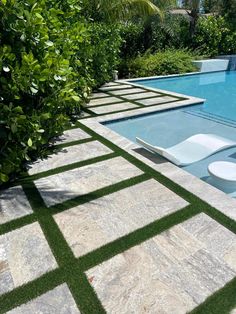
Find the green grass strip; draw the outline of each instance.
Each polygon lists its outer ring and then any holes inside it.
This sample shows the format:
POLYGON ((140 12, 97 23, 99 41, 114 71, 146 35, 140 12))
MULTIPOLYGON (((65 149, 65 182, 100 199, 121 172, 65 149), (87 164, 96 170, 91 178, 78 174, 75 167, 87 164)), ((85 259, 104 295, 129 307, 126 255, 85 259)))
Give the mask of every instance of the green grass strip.
POLYGON ((10 310, 35 298, 43 294, 61 284, 64 282, 64 276, 61 270, 57 269, 47 273, 31 282, 28 283, 15 289, 14 290, 0 296, 0 313, 3 314, 10 310))
POLYGON ((235 278, 227 284, 221 289, 212 295, 208 298, 200 305, 191 312, 191 314, 229 314, 235 307, 236 309, 236 278, 235 278))
POLYGON ((87 138, 79 140, 63 143, 61 144, 58 144, 55 146, 52 147, 57 148, 60 150, 60 149, 72 146, 88 143, 94 140, 92 139, 94 138, 87 138))
POLYGON ((50 207, 50 212, 53 214, 59 213, 71 208, 93 201, 104 196, 124 189, 125 188, 130 187, 134 185, 145 181, 150 179, 150 176, 146 174, 142 174, 135 177, 119 182, 103 188, 97 190, 87 194, 72 198, 60 204, 57 204, 50 207))
MULTIPOLYGON (((35 221, 38 221, 41 227, 58 264, 59 268, 44 275, 37 279, 1 296, 0 297, 0 313, 4 313, 21 304, 25 303, 64 282, 68 284, 77 305, 82 313, 89 314, 105 313, 102 305, 84 273, 88 269, 125 251, 186 220, 203 211, 234 232, 236 232, 235 222, 191 193, 150 167, 121 149, 117 146, 80 123, 77 123, 79 127, 114 151, 114 153, 98 158, 108 158, 109 155, 116 156, 120 155, 134 165, 144 172, 144 174, 123 181, 82 196, 77 197, 60 204, 47 208, 39 192, 32 181, 36 176, 22 180, 24 191, 29 201, 34 213, 25 217, 20 218, 0 226, 0 232, 12 230, 35 221), (167 216, 151 223, 95 250, 78 259, 74 255, 52 215, 78 205, 94 200, 99 197, 121 190, 125 188, 144 181, 153 178, 164 185, 190 203, 190 205, 167 216)), ((198 307, 195 311, 203 311, 195 313, 219 313, 207 311, 214 308, 214 300, 222 310, 224 306, 223 298, 228 298, 225 308, 230 309, 236 304, 232 294, 235 293, 235 283, 232 281, 198 307)), ((81 162, 75 166, 81 166, 88 162, 93 163, 98 161, 98 159, 90 159, 89 161, 81 162)), ((62 169, 58 168, 53 170, 57 173, 61 171, 66 171, 70 165, 62 169)))
POLYGON ((209 215, 214 219, 215 219, 229 229, 235 233, 236 233, 236 222, 223 214, 215 208, 214 208, 204 201, 195 195, 179 185, 146 164, 122 149, 113 143, 99 135, 84 125, 78 122, 79 127, 95 138, 131 163, 148 175, 153 178, 184 199, 191 204, 192 204, 197 208, 209 215))
POLYGON ((19 228, 31 223, 37 221, 37 217, 34 212, 31 214, 27 215, 10 221, 0 225, 0 235, 1 235, 19 228))
MULTIPOLYGON (((46 207, 42 198, 40 194, 32 182, 31 182, 24 185, 23 188, 27 196, 30 196, 31 205, 35 210, 35 212, 38 216, 38 220, 50 247, 57 262, 65 282, 67 283, 77 304, 80 309, 82 308, 84 313, 96 313, 97 309, 100 308, 102 313, 103 309, 99 300, 95 297, 94 299, 94 292, 92 293, 92 297, 89 303, 83 302, 84 298, 82 298, 86 291, 90 291, 92 288, 84 290, 87 284, 84 280, 84 275, 82 271, 78 266, 78 262, 69 246, 55 221, 51 215, 50 208, 46 207)), ((85 294, 85 300, 88 298, 87 293, 85 294)), ((47 283, 45 281, 45 288, 47 287, 47 283)), ((29 300, 32 298, 29 296, 29 300)))
POLYGON ((102 155, 97 157, 91 158, 81 161, 78 162, 65 165, 66 166, 59 167, 33 175, 26 175, 20 179, 18 179, 16 183, 18 184, 22 184, 29 181, 34 181, 42 178, 45 177, 61 173, 67 171, 82 167, 99 162, 111 159, 118 156, 117 153, 113 152, 111 153, 102 155))
POLYGON ((179 224, 187 220, 200 213, 200 211, 193 206, 189 205, 184 208, 151 223, 124 236, 98 249, 87 254, 79 259, 80 267, 85 271, 111 258, 116 255, 121 253, 135 246, 140 244, 157 235, 169 229, 175 225, 179 224))

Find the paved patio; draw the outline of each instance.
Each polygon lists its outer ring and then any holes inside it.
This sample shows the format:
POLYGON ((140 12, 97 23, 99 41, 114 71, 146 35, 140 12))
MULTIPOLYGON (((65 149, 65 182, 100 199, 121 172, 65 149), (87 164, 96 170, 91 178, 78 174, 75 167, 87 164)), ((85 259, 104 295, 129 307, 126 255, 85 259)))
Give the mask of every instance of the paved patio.
MULTIPOLYGON (((138 160, 105 138, 92 131, 79 121, 73 129, 67 131, 54 144, 60 150, 44 160, 37 161, 29 167, 28 176, 21 179, 13 186, 1 191, 0 236, 0 313, 17 314, 30 314, 105 313, 124 314, 135 313, 182 314, 190 312, 197 313, 236 313, 236 224, 234 219, 226 215, 149 167, 148 162, 138 160)), ((185 99, 121 83, 109 83, 97 93, 93 94, 87 108, 86 117, 140 109, 169 103, 185 101, 185 99)))

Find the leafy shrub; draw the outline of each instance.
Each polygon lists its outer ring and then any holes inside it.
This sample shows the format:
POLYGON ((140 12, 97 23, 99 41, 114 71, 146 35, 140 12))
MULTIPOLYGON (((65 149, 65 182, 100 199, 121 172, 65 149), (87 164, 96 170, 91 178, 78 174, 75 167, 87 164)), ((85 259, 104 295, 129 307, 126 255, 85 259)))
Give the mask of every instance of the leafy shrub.
POLYGON ((196 70, 192 63, 194 58, 193 54, 185 50, 167 50, 165 51, 158 52, 155 54, 146 54, 129 61, 126 65, 126 76, 131 77, 140 77, 160 75, 174 74, 192 72, 196 70))
POLYGON ((150 43, 150 47, 153 52, 160 50, 167 49, 178 49, 186 47, 188 45, 189 37, 189 20, 185 16, 170 14, 170 13, 165 15, 165 17, 163 21, 153 17, 153 20, 151 25, 152 29, 152 38, 150 43))
MULTIPOLYGON (((90 25, 89 33, 90 31, 90 40, 84 48, 84 59, 83 63, 86 70, 92 78, 91 84, 94 89, 112 78, 112 73, 117 67, 119 60, 119 51, 121 43, 121 39, 119 29, 113 25, 110 25, 102 23, 94 23, 90 25)), ((82 76, 86 75, 80 72, 82 76)))
POLYGON ((120 33, 122 40, 122 45, 120 51, 122 52, 120 53, 121 59, 125 59, 135 57, 141 53, 144 53, 145 51, 143 36, 144 31, 144 27, 143 23, 134 23, 130 22, 125 24, 120 25, 120 33))
POLYGON ((85 102, 92 87, 102 83, 109 78, 113 68, 117 61, 116 54, 119 43, 119 38, 117 33, 112 32, 110 28, 88 23, 82 15, 78 0, 40 0, 36 2, 32 0, 3 0, 0 6, 0 37, 1 43, 0 52, 0 184, 7 181, 14 174, 20 171, 24 162, 37 157, 45 151, 45 147, 52 137, 61 133, 68 122, 70 116, 79 113, 81 105, 85 102), (115 42, 111 41, 111 37, 115 42))
POLYGON ((194 40, 194 44, 197 48, 199 52, 209 56, 213 56, 221 54, 230 53, 236 53, 236 33, 231 30, 228 25, 224 18, 222 17, 208 16, 210 17, 204 17, 200 18, 197 25, 196 32, 194 40))

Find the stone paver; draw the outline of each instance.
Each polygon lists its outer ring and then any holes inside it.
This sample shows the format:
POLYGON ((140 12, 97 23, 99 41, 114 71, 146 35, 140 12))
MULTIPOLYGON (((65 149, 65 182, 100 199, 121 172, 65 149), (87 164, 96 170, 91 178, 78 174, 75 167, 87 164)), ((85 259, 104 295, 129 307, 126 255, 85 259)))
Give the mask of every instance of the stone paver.
POLYGON ((36 186, 38 189, 47 206, 51 206, 79 196, 83 195, 124 180, 142 174, 140 170, 121 157, 117 157, 108 160, 96 163, 76 169, 47 177, 34 181, 36 186))
POLYGON ((144 92, 142 93, 133 94, 129 95, 125 95, 125 98, 130 100, 143 99, 151 97, 155 97, 160 96, 162 95, 157 93, 151 92, 144 92))
POLYGON ((75 141, 86 139, 90 138, 91 136, 84 131, 79 128, 75 128, 77 129, 73 129, 65 131, 62 136, 61 136, 52 144, 56 145, 68 143, 75 141))
POLYGON ((125 95, 136 93, 141 92, 145 91, 144 90, 140 88, 132 88, 130 89, 125 89, 113 91, 110 91, 111 94, 116 95, 120 95, 120 96, 124 95, 125 98, 125 95))
POLYGON ((93 106, 97 106, 105 104, 109 104, 122 102, 123 100, 116 97, 105 97, 107 98, 102 98, 94 99, 89 102, 87 106, 89 107, 93 106))
POLYGON ((126 102, 122 103, 120 103, 116 104, 103 106, 91 108, 90 110, 95 113, 98 114, 103 114, 113 112, 124 110, 126 110, 134 108, 139 108, 139 106, 132 103, 126 102))
MULTIPOLYGON (((213 252, 209 252, 207 243, 211 241, 217 241, 215 227, 207 231, 211 239, 202 241, 197 237, 201 234, 204 239, 205 223, 206 220, 213 220, 210 218, 206 218, 204 214, 200 214, 185 223, 175 226, 168 230, 137 246, 132 248, 89 270, 86 273, 97 294, 103 305, 108 313, 163 313, 184 314, 190 311, 201 303, 209 296, 222 287, 236 275, 230 264, 213 252), (202 223, 202 229, 198 228, 198 235, 193 232, 189 225, 195 226, 195 221, 199 227, 202 223)), ((213 222, 218 232, 225 232, 225 228, 217 223, 213 222)), ((230 247, 223 252, 228 255, 235 254, 234 248, 230 247)), ((233 237, 236 242, 236 235, 230 233, 229 240, 233 237)))
POLYGON ((146 106, 148 106, 152 105, 165 103, 177 100, 176 98, 168 96, 165 96, 161 97, 154 98, 139 100, 138 103, 140 103, 146 106))
POLYGON ((7 314, 81 314, 77 307, 75 302, 67 285, 63 284, 50 291, 36 298, 31 301, 16 308, 6 313, 7 314))
POLYGON ((95 249, 148 224, 180 209, 188 205, 186 201, 181 198, 153 179, 103 197, 94 201, 76 207, 55 215, 54 217, 62 232, 73 251, 76 257, 83 255, 95 249))
POLYGON ((99 92, 95 92, 97 93, 93 93, 90 97, 90 99, 102 98, 106 97, 110 97, 111 96, 105 93, 99 92))
MULTIPOLYGON (((86 112, 82 111, 79 116, 79 118, 86 118, 91 117, 91 114, 90 114, 86 112)), ((78 118, 78 120, 79 120, 79 119, 78 118)))
POLYGON ((10 221, 30 214, 33 212, 31 207, 21 186, 16 186, 0 192, 0 224, 2 224, 10 221))
POLYGON ((105 83, 102 87, 107 87, 114 86, 118 86, 119 85, 120 87, 120 84, 116 82, 109 82, 105 83))
POLYGON ((56 168, 64 166, 70 164, 105 155, 111 153, 112 151, 101 143, 97 141, 93 141, 91 142, 85 143, 64 148, 57 153, 49 156, 45 159, 37 161, 29 166, 31 167, 27 172, 31 175, 50 170, 56 168))
POLYGON ((33 223, 0 236, 0 295, 39 277, 45 273, 57 267, 57 264, 40 227, 38 223, 33 223))
POLYGON ((111 86, 107 86, 99 88, 99 90, 104 91, 109 91, 123 89, 130 88, 134 88, 132 87, 134 86, 130 85, 126 84, 128 85, 123 85, 111 86))

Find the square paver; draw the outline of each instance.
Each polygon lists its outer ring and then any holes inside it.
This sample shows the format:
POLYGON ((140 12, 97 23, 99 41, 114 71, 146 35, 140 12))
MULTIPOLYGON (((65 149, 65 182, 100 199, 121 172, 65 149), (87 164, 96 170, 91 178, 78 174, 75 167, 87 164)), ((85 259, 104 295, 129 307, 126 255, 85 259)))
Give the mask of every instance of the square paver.
POLYGON ((88 104, 87 106, 89 107, 101 105, 116 103, 122 102, 123 100, 119 98, 115 97, 106 97, 104 98, 100 98, 91 100, 88 104))
POLYGON ((99 88, 99 90, 104 91, 109 91, 122 89, 126 89, 134 87, 131 85, 126 84, 128 85, 121 84, 123 85, 111 86, 107 86, 99 88))
POLYGON ((97 141, 93 141, 87 143, 71 146, 64 148, 57 153, 48 156, 48 158, 41 160, 39 160, 30 165, 31 168, 27 171, 31 175, 50 170, 56 168, 71 164, 89 159, 96 157, 102 156, 108 154, 112 152, 108 147, 97 141))
POLYGON ((105 93, 99 92, 95 92, 97 93, 93 93, 90 97, 90 99, 94 99, 99 98, 109 97, 110 95, 105 93))
POLYGON ((79 128, 75 128, 77 129, 73 129, 65 131, 53 144, 56 145, 68 143, 75 141, 91 138, 91 136, 84 131, 79 128))
POLYGON ((59 286, 32 300, 27 303, 20 306, 6 313, 7 314, 80 314, 80 312, 67 285, 63 284, 59 286))
MULTIPOLYGON (((226 260, 208 249, 209 241, 219 241, 215 237, 215 228, 209 228, 208 233, 211 239, 200 241, 189 228, 188 224, 194 225, 195 223, 205 225, 205 214, 200 214, 185 223, 177 225, 145 242, 130 249, 91 269, 86 272, 88 278, 95 290, 107 313, 130 313, 132 308, 132 313, 137 313, 184 314, 192 310, 196 307, 212 294, 221 288, 228 282, 235 277, 236 272, 226 260)), ((231 246, 226 249, 222 248, 223 255, 236 255, 232 246, 231 246)), ((225 228, 217 223, 215 226, 219 232, 225 232, 225 228)), ((234 237, 234 243, 236 240, 236 235, 229 234, 229 238, 234 237)), ((200 227, 198 235, 201 235, 200 227)))
POLYGON ((21 186, 17 186, 1 191, 0 194, 0 224, 6 223, 7 222, 30 214, 33 213, 32 209, 21 186))
POLYGON ((107 82, 109 83, 105 83, 102 87, 106 87, 117 86, 119 85, 120 87, 120 84, 116 82, 107 82))
POLYGON ((116 95, 121 95, 119 96, 126 95, 136 93, 145 91, 144 89, 138 88, 132 88, 130 89, 125 89, 113 91, 110 91, 111 94, 116 95))
POLYGON ((41 229, 39 224, 36 221, 35 223, 25 226, 0 236, 0 295, 37 278, 49 271, 56 268, 57 264, 41 229))
POLYGON ((176 101, 179 99, 172 97, 168 96, 164 96, 162 97, 153 98, 140 100, 137 102, 140 103, 146 106, 154 105, 157 104, 161 104, 173 101, 177 100, 176 101))
POLYGON ((140 107, 132 103, 127 102, 123 102, 125 103, 122 103, 110 105, 103 106, 91 108, 90 110, 93 112, 97 114, 103 114, 113 112, 124 110, 126 110, 134 108, 138 108, 140 107))
POLYGON ((105 187, 142 174, 140 170, 121 157, 117 157, 111 159, 68 171, 33 181, 38 189, 47 206, 51 206, 82 195, 86 194, 105 187))
POLYGON ((181 198, 153 179, 119 191, 90 202, 65 211, 54 216, 55 220, 73 251, 76 257, 79 257, 133 231, 143 227, 152 222, 178 210, 188 205, 186 201, 181 198))
POLYGON ((125 98, 130 100, 143 99, 151 97, 155 97, 160 96, 162 95, 157 93, 151 92, 144 92, 135 94, 127 95, 124 96, 125 98))

